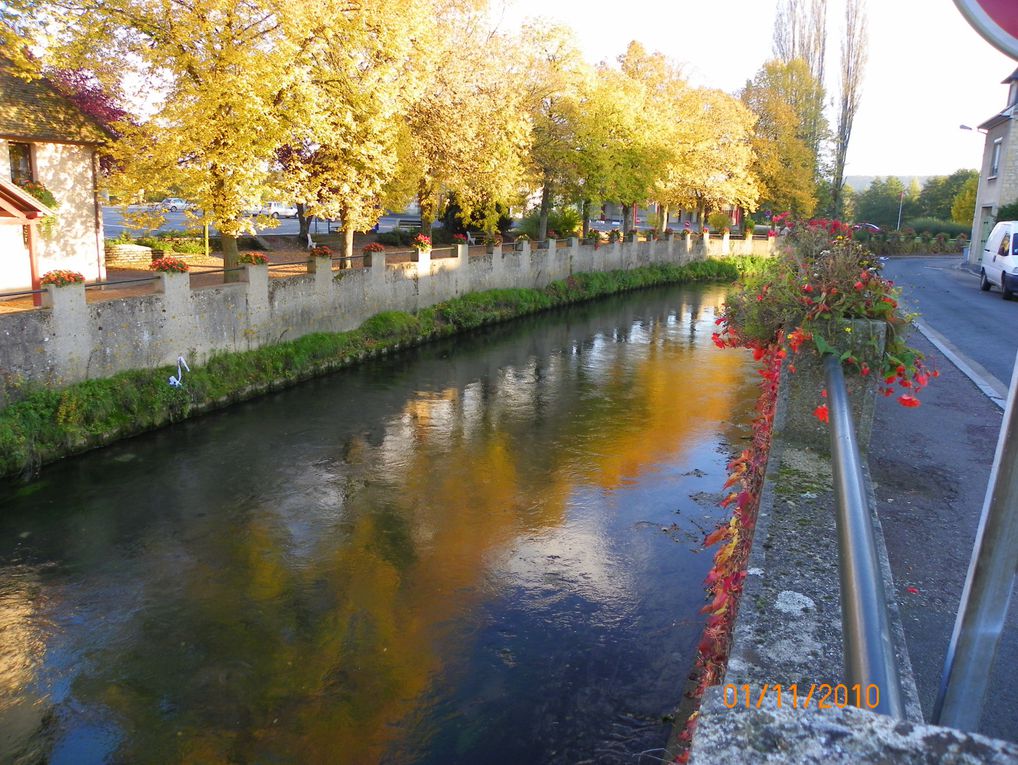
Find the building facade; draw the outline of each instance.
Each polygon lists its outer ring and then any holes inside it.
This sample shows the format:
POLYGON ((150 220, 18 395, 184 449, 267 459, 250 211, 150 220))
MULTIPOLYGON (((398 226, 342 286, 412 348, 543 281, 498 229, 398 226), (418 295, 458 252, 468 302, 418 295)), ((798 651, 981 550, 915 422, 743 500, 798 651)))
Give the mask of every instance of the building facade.
POLYGON ((1007 103, 1004 109, 980 125, 979 129, 986 137, 981 167, 972 230, 969 263, 979 264, 986 240, 998 217, 998 210, 1001 206, 1018 201, 1018 130, 1014 127, 1018 106, 1018 69, 1001 83, 1009 86, 1007 103))
POLYGON ((11 181, 30 193, 40 185, 50 192, 56 204, 42 207, 56 212, 31 232, 25 228, 7 225, 0 227, 0 292, 38 287, 38 279, 46 272, 55 269, 68 269, 80 272, 89 280, 105 278, 102 210, 97 191, 99 171, 97 150, 109 138, 100 127, 41 78, 27 79, 0 57, 0 178, 11 181))

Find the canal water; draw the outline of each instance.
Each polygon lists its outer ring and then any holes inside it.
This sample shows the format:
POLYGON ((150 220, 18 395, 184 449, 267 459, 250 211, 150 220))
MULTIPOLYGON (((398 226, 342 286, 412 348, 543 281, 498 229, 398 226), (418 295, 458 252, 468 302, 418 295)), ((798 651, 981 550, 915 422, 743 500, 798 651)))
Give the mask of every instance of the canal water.
POLYGON ((34 481, 0 487, 0 763, 506 763, 656 762, 670 732, 667 718, 682 698, 702 624, 703 580, 711 558, 699 545, 721 516, 717 503, 730 455, 745 447, 756 389, 751 360, 739 351, 717 351, 710 339, 725 290, 691 286, 639 292, 528 319, 410 351, 51 466, 34 481))

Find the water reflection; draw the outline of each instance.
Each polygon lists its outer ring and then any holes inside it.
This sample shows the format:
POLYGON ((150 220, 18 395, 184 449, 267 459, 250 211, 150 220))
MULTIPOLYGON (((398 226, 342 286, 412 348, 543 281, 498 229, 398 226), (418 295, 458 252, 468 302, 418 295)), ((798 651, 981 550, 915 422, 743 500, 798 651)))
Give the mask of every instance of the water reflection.
POLYGON ((695 644, 707 559, 683 544, 713 524, 717 509, 697 494, 718 491, 730 441, 743 436, 754 391, 744 356, 713 352, 709 337, 721 290, 674 290, 643 293, 505 327, 350 372, 52 467, 34 484, 7 490, 0 515, 0 730, 0 759, 81 762, 542 762, 621 758, 664 741, 659 716, 678 700, 695 644))

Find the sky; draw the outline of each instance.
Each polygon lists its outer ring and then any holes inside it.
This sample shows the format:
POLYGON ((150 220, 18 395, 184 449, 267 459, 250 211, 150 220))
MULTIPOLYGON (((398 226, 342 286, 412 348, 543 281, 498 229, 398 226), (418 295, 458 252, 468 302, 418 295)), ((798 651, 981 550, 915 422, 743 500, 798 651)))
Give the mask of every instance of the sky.
MULTIPOLYGON (((860 107, 854 122, 845 175, 897 176, 906 179, 916 176, 947 175, 961 168, 978 168, 982 157, 983 135, 962 129, 958 125, 976 126, 1006 107, 1007 87, 1000 82, 1018 68, 1018 62, 989 45, 967 22, 951 0, 867 0, 869 46, 860 107)), ((772 39, 777 0, 727 0, 715 3, 684 0, 633 0, 607 3, 602 0, 491 0, 491 12, 500 30, 508 32, 519 27, 524 19, 543 18, 571 26, 589 62, 614 61, 633 38, 682 65, 691 85, 719 88, 735 94, 773 54, 772 39)), ((828 0, 827 72, 836 75, 839 65, 843 0, 828 0)), ((828 102, 837 94, 837 78, 828 77, 828 102)), ((834 124, 834 109, 829 108, 828 119, 834 124)))

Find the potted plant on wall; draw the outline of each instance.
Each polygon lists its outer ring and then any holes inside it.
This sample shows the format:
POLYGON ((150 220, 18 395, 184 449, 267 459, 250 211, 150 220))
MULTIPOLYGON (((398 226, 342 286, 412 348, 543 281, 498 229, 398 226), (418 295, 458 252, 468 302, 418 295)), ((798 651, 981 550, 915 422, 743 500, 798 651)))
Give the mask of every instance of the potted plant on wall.
POLYGON ((420 251, 426 253, 431 251, 432 247, 432 242, 431 238, 419 232, 411 241, 411 246, 420 251))
POLYGON ((151 270, 161 273, 187 273, 189 270, 189 265, 182 259, 167 256, 153 260, 149 266, 151 270))
MULTIPOLYGON (((365 245, 362 249, 363 259, 363 263, 365 267, 371 267, 374 263, 374 255, 377 254, 384 253, 386 249, 384 245, 378 242, 372 242, 365 245)), ((384 264, 384 255, 382 261, 384 264)))
POLYGON ((484 235, 484 241, 486 248, 486 252, 493 255, 495 246, 501 247, 503 243, 502 235, 497 231, 494 232, 486 231, 484 235))
POLYGON ((268 265, 268 257, 262 253, 256 252, 243 252, 238 257, 238 263, 249 265, 268 265))
POLYGON ((47 271, 40 279, 40 284, 43 286, 65 287, 75 284, 83 284, 86 280, 81 273, 69 270, 58 270, 47 271))

